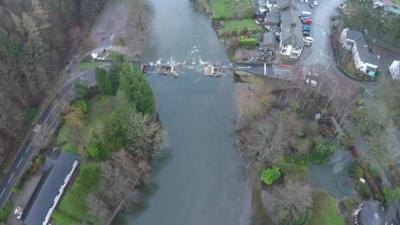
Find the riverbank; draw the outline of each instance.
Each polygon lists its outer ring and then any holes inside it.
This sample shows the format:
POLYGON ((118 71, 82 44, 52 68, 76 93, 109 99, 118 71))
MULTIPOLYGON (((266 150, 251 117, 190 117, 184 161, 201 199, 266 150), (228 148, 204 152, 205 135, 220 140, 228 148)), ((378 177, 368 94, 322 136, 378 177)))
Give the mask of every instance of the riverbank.
POLYGON ((313 225, 325 220, 331 224, 344 225, 344 218, 336 208, 337 201, 327 194, 319 194, 311 186, 307 178, 309 169, 313 165, 326 164, 336 148, 337 144, 326 129, 326 124, 320 122, 318 123, 312 119, 316 112, 320 111, 324 101, 322 96, 314 96, 312 100, 306 97, 314 91, 310 90, 289 89, 288 81, 266 78, 248 77, 244 83, 239 85, 237 92, 238 110, 240 114, 237 121, 236 128, 239 134, 237 145, 242 157, 251 163, 248 171, 252 189, 252 200, 253 212, 252 223, 257 224, 291 224, 295 223, 313 225), (261 180, 261 174, 265 172, 267 177, 272 176, 272 168, 276 168, 279 172, 277 177, 269 177, 273 179, 267 184, 261 180), (281 208, 282 204, 295 205, 301 209, 288 212, 281 208), (330 203, 328 211, 320 211, 322 199, 327 199, 330 203), (282 213, 290 213, 291 220, 277 216, 282 213), (313 104, 312 109, 307 106, 313 104), (297 191, 290 191, 293 187, 297 191))
POLYGON ((255 7, 253 1, 249 0, 243 1, 217 0, 218 1, 202 0, 194 0, 195 4, 200 10, 211 18, 212 26, 218 36, 224 43, 226 50, 226 52, 230 60, 234 62, 245 62, 256 63, 258 62, 257 58, 259 57, 256 52, 255 48, 258 42, 262 41, 262 38, 264 30, 262 26, 255 23, 255 7))

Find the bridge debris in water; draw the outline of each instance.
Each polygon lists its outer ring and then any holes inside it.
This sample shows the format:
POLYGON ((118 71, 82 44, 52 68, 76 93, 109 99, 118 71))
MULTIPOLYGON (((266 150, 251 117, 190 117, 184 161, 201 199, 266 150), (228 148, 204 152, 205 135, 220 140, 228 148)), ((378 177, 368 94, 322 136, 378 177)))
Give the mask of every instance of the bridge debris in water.
POLYGON ((204 75, 209 76, 219 77, 225 75, 226 73, 226 72, 222 66, 214 65, 206 65, 208 66, 204 67, 204 75))

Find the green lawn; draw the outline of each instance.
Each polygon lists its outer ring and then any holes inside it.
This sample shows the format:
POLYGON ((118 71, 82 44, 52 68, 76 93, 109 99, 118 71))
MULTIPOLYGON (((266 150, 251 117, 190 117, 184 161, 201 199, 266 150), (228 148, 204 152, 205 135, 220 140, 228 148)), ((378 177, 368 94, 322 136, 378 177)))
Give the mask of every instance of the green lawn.
POLYGON ((99 163, 84 163, 80 165, 79 174, 74 183, 66 193, 59 205, 57 212, 53 218, 53 219, 57 225, 71 224, 70 221, 90 222, 91 225, 96 223, 93 219, 88 216, 88 207, 85 200, 89 193, 96 193, 98 184, 99 176, 99 163))
POLYGON ((394 2, 398 5, 400 5, 400 0, 394 0, 394 2))
POLYGON ((11 202, 7 201, 9 202, 6 202, 5 206, 0 210, 0 223, 5 222, 3 223, 7 222, 7 220, 12 212, 12 210, 13 206, 11 202))
POLYGON ((94 62, 81 62, 79 65, 79 69, 82 70, 87 70, 94 69, 96 65, 96 63, 94 62))
POLYGON ((224 23, 224 27, 221 30, 222 33, 230 33, 234 32, 239 33, 246 30, 256 32, 261 32, 263 31, 262 27, 258 25, 251 19, 244 19, 242 20, 233 20, 227 21, 224 23))
POLYGON ((314 192, 313 195, 313 207, 312 209, 310 218, 306 225, 321 225, 325 224, 334 225, 345 225, 345 219, 340 213, 337 208, 337 201, 332 197, 328 194, 324 192, 314 192))
POLYGON ((235 0, 213 0, 212 5, 212 18, 217 20, 219 19, 248 18, 253 11, 253 7, 252 0, 239 0, 241 1, 235 0))

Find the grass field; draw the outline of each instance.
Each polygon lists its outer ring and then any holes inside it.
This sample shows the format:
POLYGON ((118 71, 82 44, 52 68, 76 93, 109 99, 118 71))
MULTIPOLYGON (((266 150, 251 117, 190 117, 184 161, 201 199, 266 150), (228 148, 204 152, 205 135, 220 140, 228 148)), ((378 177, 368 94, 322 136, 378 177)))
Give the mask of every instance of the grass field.
POLYGON ((251 19, 244 19, 242 20, 233 20, 227 21, 224 23, 224 27, 221 30, 222 33, 230 33, 235 32, 239 34, 240 32, 248 30, 248 31, 257 32, 261 32, 263 31, 262 27, 258 25, 251 19))
POLYGON ((96 63, 94 62, 81 62, 79 65, 79 69, 82 70, 87 70, 94 69, 96 65, 96 63))
POLYGON ((400 5, 400 0, 394 0, 394 2, 398 5, 400 5))
POLYGON ((240 18, 244 18, 248 17, 253 10, 253 5, 251 0, 214 0, 212 3, 212 18, 215 19, 227 19, 240 18))
POLYGON ((56 225, 64 225, 71 224, 71 221, 88 222, 91 224, 96 224, 96 221, 88 216, 88 207, 85 200, 89 193, 96 193, 98 184, 99 176, 99 167, 98 163, 84 163, 80 165, 80 169, 79 174, 75 181, 71 187, 67 192, 62 200, 59 205, 58 209, 53 218, 56 225))
POLYGON ((328 194, 323 192, 314 192, 313 195, 313 208, 312 208, 310 220, 305 224, 308 225, 320 225, 324 224, 335 225, 345 225, 345 219, 340 213, 337 208, 337 203, 335 199, 328 194))

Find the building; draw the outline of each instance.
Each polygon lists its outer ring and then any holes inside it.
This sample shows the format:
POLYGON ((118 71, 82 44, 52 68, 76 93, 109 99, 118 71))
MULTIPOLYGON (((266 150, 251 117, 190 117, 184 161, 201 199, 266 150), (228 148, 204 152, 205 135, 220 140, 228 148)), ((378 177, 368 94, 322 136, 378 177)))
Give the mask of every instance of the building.
POLYGON ((273 9, 273 8, 277 8, 278 7, 278 3, 277 0, 267 0, 267 6, 269 10, 269 11, 273 9))
POLYGON ((264 13, 268 11, 268 7, 267 0, 259 0, 258 3, 258 12, 260 13, 264 13))
POLYGON ((352 225, 396 225, 400 224, 400 203, 391 203, 385 208, 377 201, 373 200, 369 200, 362 203, 353 211, 352 218, 352 225))
POLYGON ((73 154, 61 151, 53 151, 46 159, 43 168, 43 174, 39 182, 39 183, 31 197, 28 204, 23 213, 21 219, 25 225, 47 225, 65 189, 78 166, 78 158, 73 154))
POLYGON ((265 18, 265 25, 268 26, 279 26, 280 22, 280 14, 278 9, 276 8, 272 8, 266 13, 265 18))
POLYGON ((371 52, 363 36, 360 32, 352 30, 345 28, 342 32, 340 37, 340 41, 343 47, 348 50, 352 52, 355 68, 371 78, 375 78, 377 74, 379 61, 376 55, 371 52))
POLYGON ((370 200, 360 204, 353 214, 353 225, 384 225, 384 211, 379 202, 370 200))
POLYGON ((400 60, 394 60, 389 69, 391 75, 394 80, 400 80, 400 60))
POLYGON ((299 18, 299 13, 294 6, 290 4, 290 6, 283 9, 281 7, 281 29, 280 38, 279 51, 282 56, 293 59, 296 59, 300 57, 304 46, 304 44, 301 24, 299 18))
POLYGON ((263 37, 262 46, 272 52, 275 52, 277 43, 276 41, 275 34, 272 32, 265 32, 263 35, 263 37))
POLYGON ((291 7, 291 0, 279 0, 277 6, 278 4, 278 8, 281 10, 291 7))

